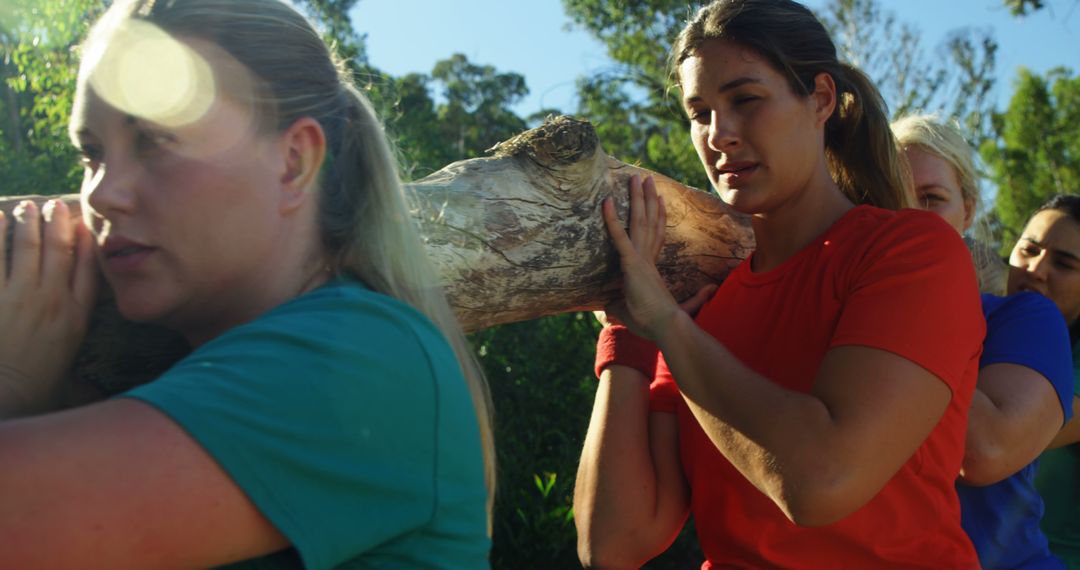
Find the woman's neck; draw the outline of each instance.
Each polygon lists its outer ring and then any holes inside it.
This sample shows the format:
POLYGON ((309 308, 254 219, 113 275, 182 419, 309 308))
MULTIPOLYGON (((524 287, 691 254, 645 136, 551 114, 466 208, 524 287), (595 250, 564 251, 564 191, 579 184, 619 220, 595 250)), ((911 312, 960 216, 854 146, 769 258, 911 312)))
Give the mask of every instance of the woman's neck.
POLYGON ((854 206, 832 179, 826 169, 822 169, 804 190, 771 211, 754 214, 751 219, 756 242, 751 268, 755 272, 764 272, 775 268, 804 248, 815 238, 822 234, 854 206))
POLYGON ((172 323, 170 327, 181 333, 194 348, 237 326, 253 320, 271 309, 321 286, 332 277, 330 255, 323 247, 318 231, 314 211, 282 220, 278 233, 267 248, 273 255, 260 254, 261 261, 249 272, 236 275, 231 281, 220 284, 219 293, 210 303, 194 307, 187 307, 176 316, 186 317, 181 321, 172 323))

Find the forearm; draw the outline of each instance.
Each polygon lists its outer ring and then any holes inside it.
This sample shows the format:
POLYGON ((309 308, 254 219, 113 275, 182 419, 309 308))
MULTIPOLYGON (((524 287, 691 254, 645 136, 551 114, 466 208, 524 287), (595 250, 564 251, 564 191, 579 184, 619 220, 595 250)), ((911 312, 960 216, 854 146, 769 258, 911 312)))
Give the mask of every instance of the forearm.
POLYGON ((969 411, 969 425, 966 438, 964 459, 960 476, 965 484, 977 486, 988 485, 998 481, 1009 475, 1001 470, 1007 462, 1007 454, 1010 444, 1006 426, 1008 418, 986 393, 976 388, 969 411))
POLYGON ((1060 403, 1052 385, 1045 376, 1029 367, 1008 363, 996 363, 982 368, 969 411, 969 419, 961 477, 964 483, 979 486, 993 484, 1013 474, 1035 459, 1061 429, 1063 417, 1060 403))
MULTIPOLYGON (((657 340, 690 408, 714 445, 754 485, 773 500, 794 523, 811 526, 833 523, 855 511, 876 495, 931 434, 947 409, 952 394, 947 385, 934 375, 913 362, 888 351, 864 346, 842 346, 827 350, 816 369, 806 369, 810 392, 791 391, 751 370, 722 345, 688 319, 677 318, 657 340)), ((774 348, 774 358, 783 355, 774 348)))
MULTIPOLYGON (((672 430, 672 443, 657 451, 666 455, 668 462, 654 460, 650 438, 647 382, 641 372, 620 366, 611 366, 602 373, 577 475, 574 499, 575 522, 578 530, 579 555, 586 566, 609 567, 638 566, 662 551, 677 533, 686 517, 685 483, 677 466, 677 441, 672 430)), ((674 415, 669 428, 674 431, 674 415)))
POLYGON ((8 366, 0 365, 0 421, 33 415, 48 411, 52 411, 58 408, 58 399, 47 386, 42 386, 30 379, 25 377, 20 371, 8 366))
POLYGON ((813 523, 813 515, 807 516, 804 498, 818 495, 823 485, 843 481, 843 462, 833 454, 833 421, 824 403, 814 395, 794 392, 783 388, 748 368, 688 317, 676 317, 658 343, 687 403, 708 436, 724 456, 754 485, 773 500, 792 520, 813 523))

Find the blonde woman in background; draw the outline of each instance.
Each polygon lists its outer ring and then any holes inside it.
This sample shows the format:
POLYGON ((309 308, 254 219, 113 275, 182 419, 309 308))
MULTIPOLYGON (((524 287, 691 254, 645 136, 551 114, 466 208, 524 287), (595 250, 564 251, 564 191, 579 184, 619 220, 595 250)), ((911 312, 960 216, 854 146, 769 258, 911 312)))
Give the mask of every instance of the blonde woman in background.
POLYGON ((69 219, 63 203, 23 204, 0 225, 15 224, 11 268, 0 290, 0 465, 0 568, 128 568, 232 566, 238 568, 487 567, 494 458, 486 387, 430 267, 408 213, 391 152, 379 121, 309 22, 279 0, 131 0, 115 2, 93 29, 85 45, 70 133, 86 164, 81 204, 102 271, 127 319, 161 324, 183 334, 195 351, 156 380, 103 403, 52 413, 60 380, 85 329, 94 278, 87 229, 69 219))
POLYGON ((957 128, 932 115, 908 115, 892 123, 892 130, 913 171, 918 171, 921 177, 915 184, 915 200, 918 207, 937 213, 964 236, 976 267, 981 291, 1000 295, 1005 293, 1006 265, 985 243, 989 236, 975 220, 981 208, 981 195, 974 151, 957 128))
MULTIPOLYGON (((1011 290, 1006 298, 984 292, 981 301, 987 327, 976 390, 972 400, 961 476, 957 483, 963 526, 976 548, 983 569, 1042 568, 1063 568, 1063 563, 1051 553, 1046 536, 1038 529, 1045 507, 1035 487, 1037 458, 1072 415, 1072 371, 1068 328, 1054 301, 1036 292, 1011 290)), ((906 117, 893 124, 894 133, 909 160, 919 207, 938 213, 960 233, 970 227, 978 204, 978 175, 974 167, 973 151, 957 128, 925 114, 906 117)))

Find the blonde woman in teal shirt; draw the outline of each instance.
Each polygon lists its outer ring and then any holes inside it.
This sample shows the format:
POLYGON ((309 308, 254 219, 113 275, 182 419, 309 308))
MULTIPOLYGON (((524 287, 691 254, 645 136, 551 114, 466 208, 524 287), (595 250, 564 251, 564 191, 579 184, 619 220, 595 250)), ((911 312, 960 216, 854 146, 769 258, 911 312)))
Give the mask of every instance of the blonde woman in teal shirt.
POLYGON ((486 388, 410 221, 392 154, 378 119, 309 22, 279 0, 117 0, 95 26, 84 47, 70 132, 86 167, 81 197, 84 222, 72 221, 64 204, 52 200, 42 210, 25 202, 0 227, 15 225, 10 272, 0 282, 0 568, 204 568, 235 564, 240 568, 486 568, 494 462, 486 388), (83 335, 93 294, 93 242, 97 259, 124 317, 177 330, 195 351, 152 383, 107 401, 52 413, 58 384, 83 335))

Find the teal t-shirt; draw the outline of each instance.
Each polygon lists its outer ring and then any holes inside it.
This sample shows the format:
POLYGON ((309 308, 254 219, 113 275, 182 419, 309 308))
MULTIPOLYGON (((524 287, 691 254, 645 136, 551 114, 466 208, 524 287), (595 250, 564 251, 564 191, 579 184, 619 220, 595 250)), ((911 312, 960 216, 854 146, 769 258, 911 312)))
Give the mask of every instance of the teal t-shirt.
MULTIPOLYGON (((1035 483, 1045 502, 1045 512, 1040 526, 1048 539, 1051 551, 1066 563, 1070 569, 1080 570, 1080 442, 1044 452, 1040 457, 1035 483)), ((1074 392, 1076 396, 1080 396, 1080 341, 1073 346, 1074 392)))
POLYGON ((264 515, 291 541, 292 549, 230 566, 237 568, 481 568, 489 566, 484 470, 477 417, 455 355, 442 335, 424 316, 405 304, 347 280, 337 280, 275 308, 254 321, 232 329, 197 349, 157 380, 123 394, 151 404, 174 420, 219 463, 264 515))

